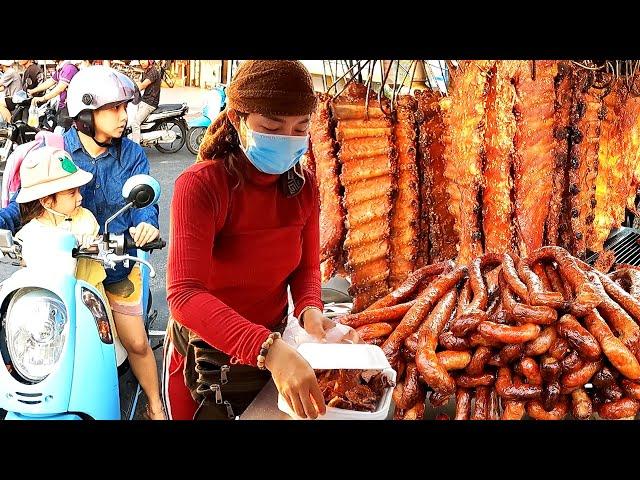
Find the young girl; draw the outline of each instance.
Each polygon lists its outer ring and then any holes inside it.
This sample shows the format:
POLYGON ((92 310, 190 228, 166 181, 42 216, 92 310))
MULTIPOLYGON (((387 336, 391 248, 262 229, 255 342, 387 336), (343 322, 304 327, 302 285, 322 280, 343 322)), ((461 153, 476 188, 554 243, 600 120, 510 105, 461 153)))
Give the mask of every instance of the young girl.
MULTIPOLYGON (((21 188, 16 198, 20 206, 23 227, 16 236, 24 245, 28 243, 30 238, 43 238, 51 228, 63 228, 76 236, 80 245, 85 247, 91 244, 99 232, 99 224, 91 212, 81 206, 82 198, 79 188, 92 180, 93 174, 78 168, 72 160, 70 154, 63 150, 52 147, 43 147, 31 151, 25 158, 20 168, 21 188)), ((108 297, 102 283, 108 275, 100 262, 86 258, 78 258, 76 270, 76 277, 93 285, 101 294, 108 307, 108 297)), ((110 323, 115 336, 117 329, 114 324, 111 308, 107 308, 110 323)), ((147 418, 162 419, 165 415, 154 416, 148 406, 147 418)), ((155 389, 156 402, 161 405, 158 393, 155 389)), ((149 398, 153 396, 153 391, 145 392, 149 398)), ((121 342, 126 345, 125 339, 121 342)))
MULTIPOLYGON (((93 178, 92 174, 78 168, 71 159, 70 155, 63 150, 46 146, 31 151, 25 158, 20 169, 22 187, 16 199, 20 205, 21 217, 23 226, 16 236, 25 244, 32 238, 41 238, 47 234, 47 228, 63 228, 76 236, 80 245, 84 247, 88 246, 98 234, 99 226, 93 214, 81 206, 82 197, 79 192, 79 187, 89 182, 93 178)), ((106 276, 104 268, 99 262, 86 258, 79 258, 77 264, 76 277, 93 285, 106 297, 102 283, 106 276)))

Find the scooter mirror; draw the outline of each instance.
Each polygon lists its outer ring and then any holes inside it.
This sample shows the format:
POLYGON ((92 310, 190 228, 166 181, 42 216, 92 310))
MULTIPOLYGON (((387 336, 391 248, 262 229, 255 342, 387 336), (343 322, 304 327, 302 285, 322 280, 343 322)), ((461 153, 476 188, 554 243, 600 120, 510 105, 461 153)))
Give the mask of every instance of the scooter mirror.
POLYGON ((123 187, 122 192, 123 197, 136 208, 143 208, 157 203, 160 197, 161 189, 160 185, 156 179, 148 175, 141 174, 133 176, 126 181, 123 187))

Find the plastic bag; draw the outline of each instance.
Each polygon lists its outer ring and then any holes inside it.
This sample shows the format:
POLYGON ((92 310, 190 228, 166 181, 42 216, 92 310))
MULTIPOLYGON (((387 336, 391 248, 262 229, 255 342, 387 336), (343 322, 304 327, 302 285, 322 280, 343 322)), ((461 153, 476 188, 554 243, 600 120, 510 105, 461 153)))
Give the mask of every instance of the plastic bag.
POLYGON ((282 337, 284 341, 295 348, 304 343, 353 343, 350 339, 355 334, 355 330, 348 326, 336 323, 334 327, 326 331, 326 337, 322 340, 307 333, 299 323, 297 318, 290 314, 287 326, 284 331, 282 337))
POLYGON ((38 126, 39 123, 38 110, 36 105, 33 101, 30 106, 29 111, 28 119, 27 123, 29 126, 34 128, 38 126))

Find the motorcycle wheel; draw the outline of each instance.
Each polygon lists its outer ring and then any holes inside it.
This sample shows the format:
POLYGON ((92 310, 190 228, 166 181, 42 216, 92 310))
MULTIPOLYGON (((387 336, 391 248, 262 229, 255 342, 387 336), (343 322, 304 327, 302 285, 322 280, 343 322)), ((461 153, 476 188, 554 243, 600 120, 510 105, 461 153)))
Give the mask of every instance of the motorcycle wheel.
POLYGON ((174 131, 176 134, 176 139, 170 143, 160 143, 154 144, 157 150, 163 153, 175 153, 179 151, 185 143, 186 139, 186 128, 183 120, 176 121, 169 119, 171 120, 166 120, 159 124, 154 130, 163 129, 174 131))
POLYGON ((206 127, 193 127, 188 130, 186 144, 187 148, 192 154, 197 155, 199 150, 200 145, 206 132, 206 127))

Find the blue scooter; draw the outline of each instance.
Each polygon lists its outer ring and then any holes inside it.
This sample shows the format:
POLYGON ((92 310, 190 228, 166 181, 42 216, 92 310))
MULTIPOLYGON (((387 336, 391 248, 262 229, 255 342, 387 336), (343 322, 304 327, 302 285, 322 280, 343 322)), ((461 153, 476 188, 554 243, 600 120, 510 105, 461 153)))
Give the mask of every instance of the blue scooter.
POLYGON ((131 208, 142 208, 159 202, 160 184, 149 175, 135 175, 125 182, 122 193, 128 203, 105 222, 104 234, 88 248, 79 248, 75 236, 61 229, 51 229, 51 234, 40 240, 21 243, 13 240, 10 230, 0 230, 0 252, 17 266, 23 261, 28 266, 18 270, 0 284, 0 351, 3 360, 0 366, 0 408, 6 411, 6 419, 44 419, 48 420, 87 419, 121 419, 117 350, 124 351, 111 330, 104 300, 94 286, 75 278, 76 258, 84 257, 99 261, 107 268, 114 268, 117 263, 140 262, 143 285, 143 312, 149 312, 149 277, 155 277, 155 272, 148 260, 148 251, 165 247, 165 242, 159 239, 138 250, 135 257, 126 253, 135 246, 127 236, 108 233, 108 225, 115 218, 131 208))
POLYGON ((208 127, 218 115, 226 106, 225 84, 217 84, 213 89, 207 92, 201 116, 191 120, 188 123, 188 128, 186 146, 192 154, 197 155, 200 145, 208 127))

